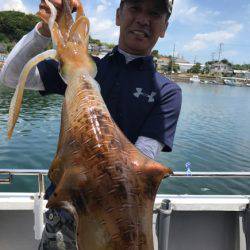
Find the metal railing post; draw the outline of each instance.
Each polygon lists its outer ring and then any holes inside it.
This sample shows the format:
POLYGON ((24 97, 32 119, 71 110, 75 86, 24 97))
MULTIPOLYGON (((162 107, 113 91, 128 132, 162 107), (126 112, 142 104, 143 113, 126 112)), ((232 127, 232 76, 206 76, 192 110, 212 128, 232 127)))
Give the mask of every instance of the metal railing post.
POLYGON ((44 176, 43 174, 39 173, 38 176, 38 182, 39 194, 40 198, 45 192, 45 189, 44 176))
POLYGON ((172 210, 171 208, 171 204, 170 200, 167 199, 162 201, 161 206, 158 210, 156 225, 156 232, 158 240, 158 250, 168 250, 169 238, 169 234, 171 214, 172 210))

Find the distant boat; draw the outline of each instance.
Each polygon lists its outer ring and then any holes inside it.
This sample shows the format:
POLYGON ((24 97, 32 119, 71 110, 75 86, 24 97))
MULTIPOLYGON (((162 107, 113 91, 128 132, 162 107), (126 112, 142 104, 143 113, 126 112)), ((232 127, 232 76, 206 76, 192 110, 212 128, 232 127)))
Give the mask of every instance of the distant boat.
POLYGON ((211 80, 210 79, 209 84, 214 85, 219 85, 221 83, 215 80, 211 80))
POLYGON ((230 86, 243 86, 241 82, 240 84, 239 80, 238 82, 236 78, 232 77, 228 78, 230 77, 222 79, 224 80, 224 84, 230 86))
POLYGON ((200 83, 214 85, 216 85, 221 84, 215 80, 206 80, 202 81, 201 79, 200 83))
POLYGON ((194 76, 190 78, 190 82, 193 83, 200 83, 200 80, 198 75, 192 75, 194 76))

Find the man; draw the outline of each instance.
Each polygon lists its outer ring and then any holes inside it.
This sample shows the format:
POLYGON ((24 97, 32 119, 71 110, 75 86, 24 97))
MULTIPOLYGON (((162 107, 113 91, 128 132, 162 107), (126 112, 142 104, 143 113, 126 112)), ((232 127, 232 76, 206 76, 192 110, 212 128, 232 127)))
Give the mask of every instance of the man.
MULTIPOLYGON (((177 122, 181 106, 181 90, 177 85, 156 72, 152 56, 150 56, 152 49, 160 37, 164 37, 172 10, 173 0, 122 0, 116 14, 116 25, 120 27, 120 34, 118 46, 114 48, 112 52, 108 54, 102 59, 94 58, 98 71, 96 79, 100 86, 102 96, 114 120, 131 142, 143 153, 151 158, 155 158, 160 151, 171 151, 177 122)), ((10 54, 2 71, 0 77, 1 82, 10 87, 15 87, 24 64, 31 58, 45 49, 51 40, 48 26, 41 21, 37 26, 18 43, 10 54)), ((75 225, 71 216, 63 210, 51 210, 46 213, 46 226, 39 249, 76 249, 75 234, 75 225)), ((53 93, 64 94, 66 86, 58 73, 58 64, 52 60, 46 60, 33 69, 27 80, 27 88, 41 91, 41 96, 53 93)), ((58 9, 58 16, 60 18, 61 0, 50 0, 58 9)), ((49 15, 48 6, 41 0, 40 10, 49 15)), ((55 189, 52 184, 45 193, 47 199, 55 189)), ((77 1, 72 1, 73 6, 77 7, 77 1)))

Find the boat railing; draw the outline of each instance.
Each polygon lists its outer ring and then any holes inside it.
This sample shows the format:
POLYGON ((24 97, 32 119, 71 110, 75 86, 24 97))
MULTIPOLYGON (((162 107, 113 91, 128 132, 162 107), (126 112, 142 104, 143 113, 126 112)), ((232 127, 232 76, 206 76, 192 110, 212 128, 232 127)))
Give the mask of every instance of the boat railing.
MULTIPOLYGON (((48 169, 11 169, 7 168, 9 169, 0 169, 0 184, 12 184, 12 179, 13 181, 14 176, 36 176, 37 178, 38 189, 39 195, 43 195, 41 194, 45 192, 45 177, 48 173, 48 169)), ((250 172, 185 172, 177 171, 172 175, 171 174, 170 178, 250 178, 250 172)))
POLYGON ((193 178, 245 178, 250 177, 250 172, 179 172, 175 171, 173 175, 169 176, 172 178, 193 178))
POLYGON ((37 178, 38 189, 39 195, 43 195, 41 194, 45 193, 45 176, 49 175, 48 174, 48 170, 46 169, 0 169, 0 184, 12 184, 13 177, 16 176, 36 176, 37 178))

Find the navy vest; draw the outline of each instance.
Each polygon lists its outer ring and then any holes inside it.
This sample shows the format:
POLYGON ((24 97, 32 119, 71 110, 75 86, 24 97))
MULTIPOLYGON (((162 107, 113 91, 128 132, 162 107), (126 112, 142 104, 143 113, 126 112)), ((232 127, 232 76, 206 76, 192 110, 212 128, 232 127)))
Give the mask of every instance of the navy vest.
MULTIPOLYGON (((113 119, 131 142, 134 144, 139 136, 146 136, 157 140, 165 145, 163 151, 171 151, 178 118, 181 106, 181 90, 178 85, 156 72, 154 63, 151 56, 138 58, 126 64, 125 57, 119 53, 116 46, 113 51, 101 59, 94 57, 98 71, 96 78, 101 88, 101 93, 113 119)), ((64 95, 66 86, 58 73, 58 63, 53 60, 46 60, 38 64, 40 75, 45 87, 45 91, 39 91, 43 95, 54 93, 64 95)))

